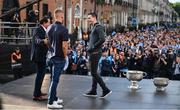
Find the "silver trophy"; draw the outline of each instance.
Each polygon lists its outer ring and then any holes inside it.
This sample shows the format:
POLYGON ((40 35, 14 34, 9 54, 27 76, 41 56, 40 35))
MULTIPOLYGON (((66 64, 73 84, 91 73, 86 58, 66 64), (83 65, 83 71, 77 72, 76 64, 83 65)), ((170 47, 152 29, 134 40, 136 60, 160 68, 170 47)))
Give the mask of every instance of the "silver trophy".
POLYGON ((166 78, 157 77, 153 79, 153 82, 156 87, 156 90, 159 91, 165 91, 166 88, 165 87, 169 84, 169 80, 170 79, 166 78))
POLYGON ((142 71, 133 70, 129 70, 125 73, 124 74, 127 78, 130 82, 131 80, 131 85, 127 87, 129 88, 134 89, 136 90, 141 88, 138 84, 137 82, 142 80, 144 76, 145 77, 147 74, 146 73, 142 71))

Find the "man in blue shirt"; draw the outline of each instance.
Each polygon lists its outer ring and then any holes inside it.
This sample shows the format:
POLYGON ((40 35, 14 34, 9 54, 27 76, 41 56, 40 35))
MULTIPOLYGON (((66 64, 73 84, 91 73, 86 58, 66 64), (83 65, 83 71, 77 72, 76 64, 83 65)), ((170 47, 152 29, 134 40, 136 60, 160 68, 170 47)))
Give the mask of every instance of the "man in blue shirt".
POLYGON ((52 63, 52 73, 50 85, 49 90, 49 94, 47 107, 51 109, 63 108, 64 107, 60 104, 64 101, 63 100, 58 98, 56 95, 57 88, 60 76, 63 71, 63 69, 65 65, 66 60, 65 60, 67 56, 68 42, 68 30, 62 25, 64 20, 64 13, 62 10, 58 9, 57 8, 54 12, 54 15, 55 21, 52 25, 48 32, 49 48, 50 59, 52 63))

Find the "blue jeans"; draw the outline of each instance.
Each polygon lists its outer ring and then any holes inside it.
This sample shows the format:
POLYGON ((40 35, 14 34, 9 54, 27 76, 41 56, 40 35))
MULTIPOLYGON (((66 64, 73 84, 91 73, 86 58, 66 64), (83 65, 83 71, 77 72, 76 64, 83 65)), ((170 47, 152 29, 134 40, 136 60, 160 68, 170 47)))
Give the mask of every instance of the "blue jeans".
POLYGON ((39 97, 41 94, 41 88, 43 80, 45 75, 46 69, 46 63, 44 62, 37 62, 36 65, 36 69, 37 73, 35 81, 34 93, 33 96, 35 97, 39 97))
POLYGON ((53 64, 52 67, 52 73, 51 80, 50 84, 49 91, 48 103, 50 104, 54 103, 52 102, 57 100, 57 98, 56 94, 58 83, 59 83, 59 79, 65 65, 65 59, 56 57, 55 58, 51 58, 52 64, 53 64))

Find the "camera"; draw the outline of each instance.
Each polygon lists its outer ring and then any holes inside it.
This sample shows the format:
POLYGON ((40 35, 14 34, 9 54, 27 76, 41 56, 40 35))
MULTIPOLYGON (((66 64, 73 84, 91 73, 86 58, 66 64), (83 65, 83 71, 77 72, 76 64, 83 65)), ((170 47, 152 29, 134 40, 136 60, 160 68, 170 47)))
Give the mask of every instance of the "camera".
POLYGON ((156 55, 159 54, 159 50, 157 49, 155 50, 154 51, 155 56, 156 55))

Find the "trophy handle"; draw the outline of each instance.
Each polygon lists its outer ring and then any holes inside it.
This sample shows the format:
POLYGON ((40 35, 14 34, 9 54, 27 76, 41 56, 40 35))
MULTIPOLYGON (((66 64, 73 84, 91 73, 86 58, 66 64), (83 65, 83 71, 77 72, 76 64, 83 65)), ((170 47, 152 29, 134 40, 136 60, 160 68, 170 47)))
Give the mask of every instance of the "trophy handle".
POLYGON ((146 77, 147 75, 147 73, 145 72, 143 72, 143 77, 146 77))
POLYGON ((126 72, 123 72, 123 75, 126 76, 126 72))
POLYGON ((119 70, 121 71, 123 75, 127 77, 127 74, 126 74, 128 71, 128 69, 123 69, 125 70, 119 70))

